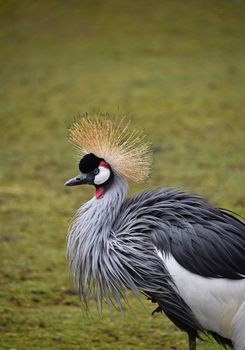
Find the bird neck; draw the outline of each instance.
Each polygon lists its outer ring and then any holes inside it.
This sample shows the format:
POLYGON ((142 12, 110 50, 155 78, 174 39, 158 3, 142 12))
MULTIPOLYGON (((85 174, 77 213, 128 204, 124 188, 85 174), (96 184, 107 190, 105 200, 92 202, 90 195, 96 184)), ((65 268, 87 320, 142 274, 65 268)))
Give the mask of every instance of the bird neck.
POLYGON ((98 238, 102 238, 107 239, 111 232, 111 228, 120 210, 122 204, 127 195, 128 189, 128 185, 126 180, 119 175, 115 175, 112 183, 110 187, 108 187, 104 193, 103 198, 97 199, 95 195, 91 200, 86 203, 79 208, 76 215, 73 223, 70 228, 70 236, 78 236, 84 239, 98 238))
POLYGON ((88 202, 79 209, 70 228, 69 232, 67 252, 68 252, 68 256, 74 276, 75 283, 83 297, 86 301, 85 289, 86 291, 86 286, 92 285, 96 285, 96 282, 102 278, 99 266, 105 255, 108 254, 110 242, 114 237, 112 227, 120 210, 122 204, 127 194, 128 186, 126 180, 116 174, 111 185, 104 194, 103 198, 98 200, 95 196, 88 202))
POLYGON ((113 224, 116 219, 119 212, 122 204, 126 197, 128 192, 128 185, 125 179, 118 175, 114 175, 113 181, 110 185, 106 187, 101 198, 95 196, 78 210, 77 221, 80 225, 80 229, 83 233, 87 232, 89 236, 98 234, 99 238, 108 238, 111 232, 111 228, 113 224))

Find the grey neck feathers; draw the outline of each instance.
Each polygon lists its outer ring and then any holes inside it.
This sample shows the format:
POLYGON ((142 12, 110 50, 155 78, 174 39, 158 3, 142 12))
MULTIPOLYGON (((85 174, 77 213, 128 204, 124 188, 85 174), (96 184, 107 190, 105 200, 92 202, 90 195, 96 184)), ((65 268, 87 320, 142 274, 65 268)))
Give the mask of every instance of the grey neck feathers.
POLYGON ((95 196, 88 202, 80 207, 69 230, 68 245, 68 256, 74 276, 75 284, 83 301, 87 304, 88 298, 93 297, 97 298, 97 302, 100 307, 104 298, 108 301, 115 297, 119 303, 120 295, 122 286, 118 280, 118 276, 113 276, 113 270, 119 266, 113 266, 114 260, 111 255, 113 254, 112 249, 111 242, 115 239, 112 227, 120 211, 121 206, 127 194, 128 188, 127 182, 121 177, 115 174, 112 185, 106 191, 103 198, 97 200, 95 196))

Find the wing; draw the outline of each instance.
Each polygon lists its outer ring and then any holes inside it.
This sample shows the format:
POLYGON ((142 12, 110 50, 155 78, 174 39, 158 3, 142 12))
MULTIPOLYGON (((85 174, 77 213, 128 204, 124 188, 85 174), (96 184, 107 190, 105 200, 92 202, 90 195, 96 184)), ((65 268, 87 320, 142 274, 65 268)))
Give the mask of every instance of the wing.
POLYGON ((207 277, 235 279, 240 279, 245 277, 245 224, 229 213, 214 207, 200 197, 188 194, 172 189, 163 189, 154 191, 145 192, 134 198, 128 199, 123 205, 122 211, 123 213, 121 224, 132 221, 136 227, 149 237, 156 248, 165 253, 170 252, 180 265, 192 272, 207 277))

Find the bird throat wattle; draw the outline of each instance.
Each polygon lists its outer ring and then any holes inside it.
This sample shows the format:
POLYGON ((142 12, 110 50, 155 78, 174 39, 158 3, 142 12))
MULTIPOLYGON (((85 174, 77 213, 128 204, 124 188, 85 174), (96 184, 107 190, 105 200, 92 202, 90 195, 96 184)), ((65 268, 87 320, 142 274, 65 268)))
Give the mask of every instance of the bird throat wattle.
POLYGON ((99 186, 101 187, 96 188, 96 199, 102 199, 104 195, 105 191, 105 188, 103 186, 99 186))

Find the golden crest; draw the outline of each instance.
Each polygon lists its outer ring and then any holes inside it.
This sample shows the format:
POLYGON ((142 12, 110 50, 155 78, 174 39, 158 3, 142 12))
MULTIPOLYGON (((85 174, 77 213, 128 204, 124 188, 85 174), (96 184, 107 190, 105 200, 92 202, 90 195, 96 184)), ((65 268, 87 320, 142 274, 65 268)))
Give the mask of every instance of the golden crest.
POLYGON ((86 115, 75 122, 70 129, 70 134, 71 140, 83 154, 93 153, 98 157, 102 158, 119 174, 135 182, 140 182, 145 180, 150 174, 152 160, 152 156, 150 144, 146 142, 143 133, 135 130, 131 131, 129 128, 129 122, 125 122, 125 118, 117 117, 110 118, 109 115, 97 114, 95 115, 86 115))

